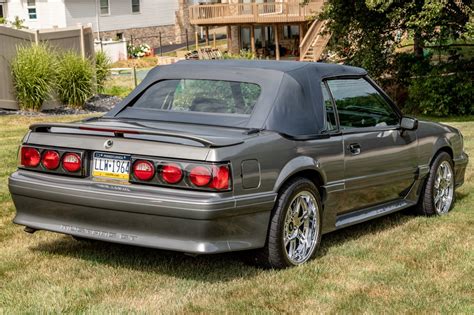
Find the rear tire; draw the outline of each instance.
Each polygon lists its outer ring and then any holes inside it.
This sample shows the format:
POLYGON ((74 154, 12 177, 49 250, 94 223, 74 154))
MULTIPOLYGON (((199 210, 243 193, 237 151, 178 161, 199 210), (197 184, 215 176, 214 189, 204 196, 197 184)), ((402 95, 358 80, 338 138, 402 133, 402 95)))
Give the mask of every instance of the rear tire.
POLYGON ((305 178, 295 178, 284 185, 280 193, 272 214, 266 244, 264 248, 257 251, 254 257, 254 262, 261 266, 269 268, 280 269, 300 265, 313 258, 319 246, 321 238, 321 215, 322 205, 320 195, 314 183, 305 178))
POLYGON ((435 158, 430 168, 430 172, 427 179, 421 194, 419 202, 417 206, 417 212, 422 215, 430 216, 435 215, 443 215, 448 213, 452 208, 455 201, 454 182, 455 178, 454 173, 453 162, 449 154, 445 152, 440 152, 435 158))

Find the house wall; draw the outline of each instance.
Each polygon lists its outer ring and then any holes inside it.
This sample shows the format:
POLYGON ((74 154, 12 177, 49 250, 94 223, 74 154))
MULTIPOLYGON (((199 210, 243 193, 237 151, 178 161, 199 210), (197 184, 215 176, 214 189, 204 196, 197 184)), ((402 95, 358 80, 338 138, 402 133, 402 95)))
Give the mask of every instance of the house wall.
POLYGON ((37 20, 29 20, 27 0, 8 0, 5 10, 8 20, 13 20, 16 15, 25 20, 24 25, 31 29, 46 29, 58 27, 75 27, 80 24, 85 26, 90 25, 95 33, 99 30, 101 39, 116 39, 119 34, 127 39, 134 38, 133 44, 146 43, 155 48, 160 47, 160 32, 162 45, 181 43, 186 42, 186 29, 190 33, 189 38, 193 38, 194 27, 189 22, 189 6, 193 2, 189 0, 140 0, 140 13, 132 13, 132 0, 109 0, 109 14, 97 16, 99 0, 36 0, 37 20))
POLYGON ((9 0, 5 5, 5 15, 8 20, 13 21, 16 16, 24 20, 24 25, 32 29, 45 29, 57 27, 67 27, 66 23, 65 8, 63 0, 36 0, 36 4, 37 20, 30 20, 28 15, 27 0, 9 0))
POLYGON ((64 0, 65 4, 67 25, 75 25, 78 23, 87 24, 91 24, 95 33, 100 27, 100 37, 104 39, 116 39, 119 34, 128 40, 133 37, 133 44, 138 44, 145 43, 154 48, 160 47, 160 39, 159 34, 161 33, 161 41, 162 45, 166 45, 184 42, 186 29, 192 32, 193 27, 189 25, 188 8, 188 0, 141 0, 140 13, 132 13, 131 0, 109 0, 109 15, 100 15, 98 20, 96 13, 96 0, 64 0))
MULTIPOLYGON (((140 13, 132 13, 131 0, 109 0, 110 15, 100 15, 99 20, 100 30, 106 32, 126 28, 141 28, 153 26, 174 25, 175 21, 175 13, 178 9, 178 0, 141 0, 140 13)), ((66 15, 66 21, 67 25, 77 25, 77 23, 87 24, 91 23, 94 31, 98 31, 97 30, 96 0, 64 0, 66 15)))

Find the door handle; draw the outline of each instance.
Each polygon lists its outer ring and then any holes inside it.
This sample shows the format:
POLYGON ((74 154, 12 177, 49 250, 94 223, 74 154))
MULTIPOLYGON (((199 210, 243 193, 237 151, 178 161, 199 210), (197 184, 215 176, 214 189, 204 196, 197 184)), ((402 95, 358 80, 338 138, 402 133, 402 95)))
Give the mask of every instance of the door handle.
POLYGON ((349 145, 348 148, 352 155, 359 155, 361 151, 361 147, 360 144, 356 143, 353 143, 349 145))

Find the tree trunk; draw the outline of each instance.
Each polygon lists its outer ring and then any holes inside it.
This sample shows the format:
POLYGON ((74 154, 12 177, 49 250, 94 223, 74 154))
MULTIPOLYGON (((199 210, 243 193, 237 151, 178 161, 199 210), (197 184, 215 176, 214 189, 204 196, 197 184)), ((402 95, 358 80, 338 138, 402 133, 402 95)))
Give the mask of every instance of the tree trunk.
POLYGON ((415 56, 418 60, 422 60, 423 58, 423 51, 424 45, 423 40, 422 40, 420 31, 416 30, 414 36, 414 52, 415 56))

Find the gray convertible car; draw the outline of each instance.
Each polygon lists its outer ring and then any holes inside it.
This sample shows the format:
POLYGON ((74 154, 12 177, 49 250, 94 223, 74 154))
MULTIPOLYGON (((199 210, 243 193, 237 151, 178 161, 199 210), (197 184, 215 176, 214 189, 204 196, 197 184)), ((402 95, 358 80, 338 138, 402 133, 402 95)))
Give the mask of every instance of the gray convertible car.
POLYGON ((45 230, 72 235, 76 238, 92 239, 199 254, 252 250, 257 261, 266 266, 280 268, 302 264, 314 257, 323 234, 410 207, 425 215, 444 215, 452 208, 455 197, 454 189, 463 183, 468 157, 463 150, 463 137, 456 128, 436 123, 420 121, 404 116, 387 96, 367 75, 363 69, 339 65, 314 63, 261 61, 188 61, 154 69, 130 95, 104 116, 73 123, 32 125, 23 140, 19 152, 19 169, 9 178, 9 186, 17 211, 14 222, 24 226, 27 232, 45 230))

